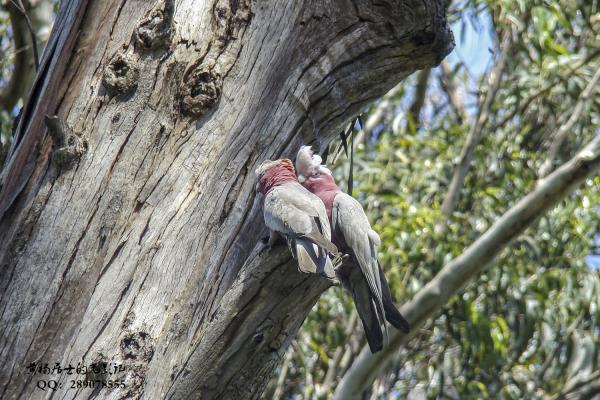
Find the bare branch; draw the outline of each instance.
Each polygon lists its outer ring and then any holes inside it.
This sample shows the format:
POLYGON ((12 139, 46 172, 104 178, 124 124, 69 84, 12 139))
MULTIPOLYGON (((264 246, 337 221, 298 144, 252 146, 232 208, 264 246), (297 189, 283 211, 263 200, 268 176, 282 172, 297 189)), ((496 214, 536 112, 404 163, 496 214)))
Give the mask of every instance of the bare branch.
POLYGON ((446 59, 440 64, 441 68, 441 76, 440 78, 443 88, 448 96, 451 105, 458 119, 459 125, 469 121, 469 117, 466 111, 463 98, 459 91, 454 78, 452 68, 446 59))
POLYGON ((13 71, 8 82, 4 87, 0 88, 0 109, 11 111, 30 86, 33 79, 34 73, 33 62, 31 58, 32 54, 28 49, 31 45, 28 39, 28 27, 18 7, 11 1, 6 7, 9 13, 13 35, 14 49, 15 58, 13 67, 13 71))
MULTIPOLYGON (((333 357, 330 361, 328 367, 323 383, 323 386, 328 387, 332 387, 338 374, 339 370, 340 363, 344 354, 345 349, 351 346, 345 346, 343 347, 339 347, 337 348, 333 357)), ((356 324, 358 320, 358 315, 356 311, 357 310, 353 310, 347 324, 345 331, 345 337, 349 338, 355 330, 356 324)))
POLYGON ((596 371, 584 379, 575 379, 571 381, 567 382, 564 389, 557 395, 552 400, 562 400, 572 398, 570 395, 589 385, 596 388, 600 385, 600 371, 596 371))
POLYGON ((479 108, 477 118, 471 126, 458 163, 456 167, 447 193, 440 209, 447 219, 452 213, 458 200, 459 194, 473 158, 474 152, 481 139, 483 129, 488 119, 490 110, 494 100, 500 84, 500 80, 505 67, 508 53, 511 46, 510 33, 505 30, 500 47, 501 51, 500 56, 490 74, 489 78, 488 90, 479 108))
POLYGON ((560 351, 563 347, 566 341, 570 339, 570 337, 578 327, 583 317, 582 315, 579 315, 569 326, 564 334, 560 335, 560 338, 554 349, 541 366, 536 378, 538 385, 542 383, 547 370, 551 366, 552 362, 556 360, 558 355, 560 351))
POLYGON ((30 36, 32 53, 33 53, 34 63, 36 73, 39 68, 39 60, 36 35, 30 19, 23 3, 21 0, 10 0, 13 6, 18 10, 25 22, 30 36))
POLYGON ((420 126, 420 114, 425 101, 425 98, 431 69, 425 69, 418 73, 413 102, 409 110, 408 117, 409 124, 412 124, 415 130, 420 126))
POLYGON ((393 98, 402 90, 402 83, 399 83, 385 94, 380 102, 376 106, 375 110, 369 113, 369 117, 366 121, 364 129, 359 132, 356 137, 357 143, 366 142, 371 136, 372 132, 378 125, 382 123, 385 117, 389 112, 393 105, 393 98))
POLYGON ((398 348, 406 343, 428 319, 437 314, 452 296, 457 293, 469 282, 484 271, 493 259, 530 225, 588 178, 597 173, 600 168, 600 137, 596 137, 573 158, 543 180, 531 193, 520 200, 458 257, 451 261, 400 310, 407 318, 413 328, 411 334, 404 336, 394 330, 390 336, 390 344, 374 356, 365 346, 341 381, 334 396, 336 400, 352 398, 369 386, 377 374, 384 368, 394 355, 398 348))
POLYGON ((289 364, 291 363, 293 352, 288 350, 284 358, 282 368, 277 379, 276 387, 275 391, 273 395, 273 400, 277 400, 281 399, 284 393, 284 386, 287 375, 289 368, 289 364))

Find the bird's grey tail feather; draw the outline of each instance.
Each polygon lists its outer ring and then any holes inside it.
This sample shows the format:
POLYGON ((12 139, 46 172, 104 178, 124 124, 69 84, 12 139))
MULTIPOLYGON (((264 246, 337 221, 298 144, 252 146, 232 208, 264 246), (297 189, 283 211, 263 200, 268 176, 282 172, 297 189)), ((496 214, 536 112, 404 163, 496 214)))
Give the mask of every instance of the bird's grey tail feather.
POLYGON ((382 283, 385 278, 377 260, 377 248, 380 244, 379 236, 373 231, 369 230, 367 234, 369 241, 371 256, 370 262, 371 264, 370 268, 374 273, 376 281, 374 282, 375 286, 371 289, 379 292, 374 292, 372 297, 376 307, 381 324, 383 324, 383 330, 387 343, 389 343, 389 335, 385 321, 385 308, 383 300, 383 294, 382 283))
POLYGON ((385 315, 385 317, 390 324, 405 334, 409 333, 410 329, 410 324, 394 305, 392 299, 390 289, 387 281, 380 266, 378 262, 379 275, 381 280, 382 295, 382 299, 385 315))
POLYGON ((372 353, 375 353, 381 350, 383 346, 383 336, 380 323, 380 320, 375 302, 372 299, 371 293, 366 281, 361 279, 362 280, 352 280, 355 284, 350 288, 352 293, 353 299, 359 316, 362 322, 367 342, 372 353))

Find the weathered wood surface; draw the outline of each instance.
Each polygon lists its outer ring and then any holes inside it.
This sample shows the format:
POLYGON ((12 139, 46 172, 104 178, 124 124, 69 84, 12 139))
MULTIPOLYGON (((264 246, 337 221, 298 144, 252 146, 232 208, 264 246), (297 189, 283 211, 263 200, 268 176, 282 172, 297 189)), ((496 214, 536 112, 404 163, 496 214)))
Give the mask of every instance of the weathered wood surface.
POLYGON ((442 1, 204 1, 80 0, 65 2, 44 58, 44 67, 19 126, 17 143, 2 174, 0 242, 0 398, 196 398, 258 398, 286 347, 328 282, 299 273, 284 247, 260 253, 260 238, 266 235, 259 198, 255 192, 254 168, 264 159, 293 155, 301 143, 326 144, 348 119, 414 70, 437 64, 453 45, 442 1), (126 389, 71 389, 64 374, 59 377, 64 386, 55 393, 41 392, 24 369, 30 362, 77 363, 83 359, 86 363, 115 362, 126 365, 126 389), (47 133, 43 115, 59 115, 75 145, 47 133))

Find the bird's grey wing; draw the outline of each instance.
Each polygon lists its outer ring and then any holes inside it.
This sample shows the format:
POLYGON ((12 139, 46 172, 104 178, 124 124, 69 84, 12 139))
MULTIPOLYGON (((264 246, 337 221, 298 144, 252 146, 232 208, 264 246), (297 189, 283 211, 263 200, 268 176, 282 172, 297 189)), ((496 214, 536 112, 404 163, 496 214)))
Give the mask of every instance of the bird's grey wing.
POLYGON ((382 300, 386 319, 393 326, 402 332, 406 334, 410 332, 410 327, 409 323, 396 307, 393 303, 391 294, 389 286, 381 267, 378 262, 379 275, 381 280, 382 296, 382 300))
POLYGON ((383 333, 381 327, 381 323, 377 307, 373 300, 372 294, 368 284, 362 275, 360 268, 356 265, 354 260, 343 263, 343 266, 337 269, 336 273, 343 286, 349 290, 352 296, 358 314, 361 320, 367 341, 371 352, 375 353, 381 350, 383 345, 383 333))
POLYGON ((271 191, 265 199, 265 221, 270 228, 269 223, 276 228, 271 228, 286 234, 290 234, 305 238, 332 253, 337 253, 338 249, 331 241, 331 230, 324 205, 320 199, 299 184, 294 182, 278 186, 271 191))
POLYGON ((289 203, 286 199, 285 191, 278 186, 266 195, 263 208, 265 223, 267 227, 282 234, 295 236, 299 233, 310 232, 313 224, 311 216, 289 203))
POLYGON ((381 280, 379 274, 379 270, 376 255, 377 246, 379 245, 379 239, 377 235, 371 228, 368 220, 360 203, 350 196, 341 192, 334 199, 332 214, 333 225, 336 232, 342 237, 356 259, 361 272, 367 282, 373 298, 377 306, 378 312, 382 323, 384 323, 384 308, 382 298, 381 280))
POLYGON ((323 234, 329 241, 331 238, 331 229, 325 206, 321 199, 317 196, 309 191, 297 182, 290 182, 280 186, 284 188, 289 197, 287 199, 290 203, 312 216, 318 218, 320 224, 323 228, 323 234))
POLYGON ((322 227, 317 216, 309 215, 314 212, 306 212, 306 207, 298 208, 297 204, 303 205, 298 200, 290 201, 298 194, 293 192, 291 196, 283 185, 275 188, 265 196, 264 209, 264 217, 266 225, 272 230, 283 234, 287 240, 293 256, 297 258, 300 271, 308 273, 320 273, 330 278, 334 277, 333 265, 324 248, 333 253, 337 253, 337 247, 326 238, 323 233, 324 228, 329 229, 329 225, 322 227))

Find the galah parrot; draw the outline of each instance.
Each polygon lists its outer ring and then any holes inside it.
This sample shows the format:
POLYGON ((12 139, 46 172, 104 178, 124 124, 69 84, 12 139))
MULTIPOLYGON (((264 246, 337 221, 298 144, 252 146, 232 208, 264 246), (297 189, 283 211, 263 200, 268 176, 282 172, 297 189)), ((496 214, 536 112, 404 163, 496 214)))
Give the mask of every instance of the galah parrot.
POLYGON ((257 188, 264 196, 263 201, 264 217, 265 223, 270 230, 269 245, 273 244, 279 235, 283 236, 287 242, 293 257, 298 260, 299 271, 307 273, 319 273, 334 281, 335 277, 334 266, 328 254, 332 254, 336 263, 340 260, 337 247, 331 242, 331 230, 325 207, 321 200, 298 183, 293 163, 288 159, 273 160, 266 160, 254 171, 258 178, 257 188))
POLYGON ((336 270, 336 274, 344 287, 350 291, 365 331, 366 338, 372 353, 379 351, 383 345, 383 333, 381 327, 383 323, 387 337, 386 319, 404 334, 409 332, 409 324, 393 304, 389 286, 377 259, 377 249, 380 245, 380 239, 377 233, 373 231, 364 210, 359 202, 339 189, 330 171, 321 164, 321 157, 313 154, 310 146, 301 146, 296 159, 296 166, 299 173, 298 178, 302 185, 321 199, 325 205, 332 229, 332 240, 342 252, 350 255, 350 262, 344 264, 336 270))

